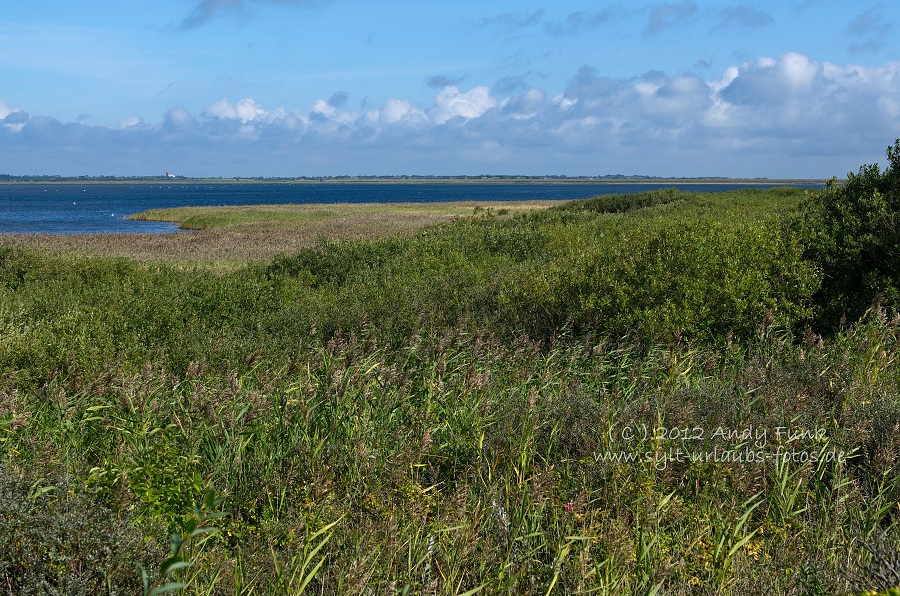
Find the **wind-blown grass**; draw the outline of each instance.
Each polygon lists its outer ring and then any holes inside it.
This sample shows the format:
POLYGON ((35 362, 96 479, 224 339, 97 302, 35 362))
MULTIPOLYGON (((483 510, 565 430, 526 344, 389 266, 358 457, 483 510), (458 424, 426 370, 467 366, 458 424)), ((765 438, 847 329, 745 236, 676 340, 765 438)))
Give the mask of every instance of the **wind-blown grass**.
MULTIPOLYGON (((749 192, 627 197, 614 209, 577 206, 506 217, 482 212, 410 235, 369 242, 324 242, 272 260, 219 272, 202 267, 0 249, 0 433, 2 486, 31 486, 37 495, 0 502, 12 542, 32 524, 59 524, 74 506, 93 522, 77 531, 115 544, 117 556, 146 567, 148 588, 178 581, 192 593, 340 593, 602 593, 610 594, 783 593, 830 594, 883 587, 868 574, 874 556, 862 546, 898 539, 900 391, 900 321, 885 305, 830 337, 817 336, 811 305, 821 272, 802 257, 802 239, 785 223, 803 197, 802 191, 749 192), (160 569, 171 532, 184 541, 200 521, 219 530, 178 543, 178 561, 160 569), (104 523, 121 510, 118 531, 104 523)), ((1 579, 14 590, 57 591, 85 568, 115 586, 142 581, 82 550, 62 552, 54 533, 31 532, 28 557, 54 562, 26 575, 13 550, 2 556, 1 579)))

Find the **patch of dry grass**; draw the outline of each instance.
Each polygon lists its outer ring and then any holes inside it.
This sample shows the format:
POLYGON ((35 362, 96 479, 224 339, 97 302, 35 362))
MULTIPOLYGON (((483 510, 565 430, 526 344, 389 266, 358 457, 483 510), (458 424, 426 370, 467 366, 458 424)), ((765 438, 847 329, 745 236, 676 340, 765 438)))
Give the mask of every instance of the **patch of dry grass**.
POLYGON ((266 205, 213 207, 187 207, 149 211, 134 215, 134 219, 176 222, 194 231, 156 234, 89 234, 85 235, 17 234, 0 234, 0 244, 22 246, 50 252, 70 252, 99 256, 123 257, 144 261, 159 260, 190 263, 207 263, 225 267, 251 261, 262 261, 315 244, 320 240, 368 240, 396 235, 411 235, 427 227, 462 217, 469 217, 479 210, 489 210, 503 218, 514 213, 546 208, 556 203, 551 201, 489 202, 467 201, 439 203, 266 205))

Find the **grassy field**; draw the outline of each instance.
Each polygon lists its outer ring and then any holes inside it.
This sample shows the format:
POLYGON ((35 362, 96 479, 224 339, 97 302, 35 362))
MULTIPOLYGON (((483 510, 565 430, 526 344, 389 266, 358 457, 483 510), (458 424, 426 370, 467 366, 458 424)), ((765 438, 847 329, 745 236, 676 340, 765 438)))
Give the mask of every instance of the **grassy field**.
POLYGON ((883 233, 833 228, 833 213, 847 214, 852 181, 819 193, 790 189, 695 193, 665 190, 562 204, 513 206, 315 206, 175 210, 144 215, 202 229, 170 238, 208 238, 209 246, 118 248, 97 237, 72 245, 48 238, 0 246, 0 584, 13 593, 366 594, 837 594, 895 587, 900 533, 900 329, 891 270, 870 267, 883 233), (876 291, 850 296, 844 280, 876 291))

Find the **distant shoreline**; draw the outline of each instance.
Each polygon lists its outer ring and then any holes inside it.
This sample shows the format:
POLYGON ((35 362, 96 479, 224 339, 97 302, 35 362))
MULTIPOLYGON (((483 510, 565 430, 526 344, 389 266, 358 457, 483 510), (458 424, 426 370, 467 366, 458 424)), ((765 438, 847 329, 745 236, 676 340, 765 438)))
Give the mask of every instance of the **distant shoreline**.
POLYGON ((703 178, 599 177, 506 177, 502 176, 440 177, 391 177, 387 176, 272 178, 166 178, 162 177, 144 178, 80 178, 30 177, 24 176, 18 178, 0 179, 0 185, 25 184, 102 184, 106 185, 145 184, 284 184, 292 185, 329 184, 588 184, 655 185, 678 184, 702 185, 725 184, 750 185, 792 185, 805 184, 824 185, 828 179, 703 178))

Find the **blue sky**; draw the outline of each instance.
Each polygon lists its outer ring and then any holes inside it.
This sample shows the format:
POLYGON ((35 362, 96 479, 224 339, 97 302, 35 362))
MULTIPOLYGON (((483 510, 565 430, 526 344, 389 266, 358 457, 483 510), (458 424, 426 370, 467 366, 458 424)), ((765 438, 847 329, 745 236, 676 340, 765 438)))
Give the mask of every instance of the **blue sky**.
POLYGON ((551 3, 513 1, 381 2, 357 0, 167 0, 118 2, 29 0, 5 6, 0 17, 0 174, 153 175, 168 171, 189 176, 277 176, 432 174, 520 174, 787 177, 840 177, 866 163, 883 162, 884 150, 900 132, 900 3, 799 0, 630 2, 563 0, 551 3))

